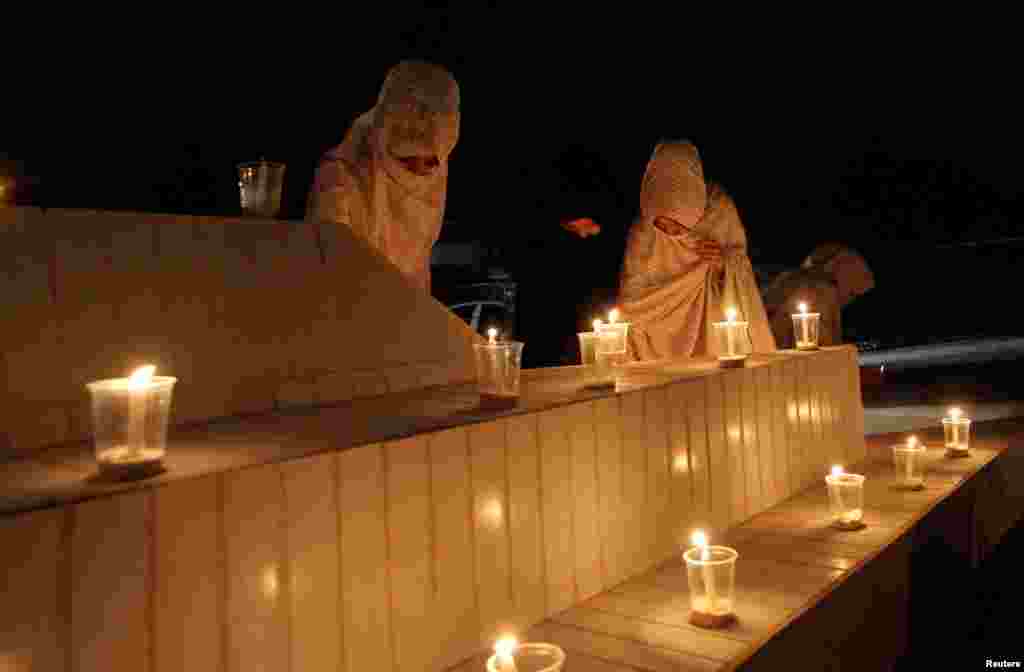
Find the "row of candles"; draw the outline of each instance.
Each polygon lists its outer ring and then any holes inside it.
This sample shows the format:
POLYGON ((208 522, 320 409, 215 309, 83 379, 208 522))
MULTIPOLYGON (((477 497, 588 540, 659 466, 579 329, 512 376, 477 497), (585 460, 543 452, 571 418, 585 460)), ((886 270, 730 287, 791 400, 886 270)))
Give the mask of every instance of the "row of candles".
MULTIPOLYGON (((523 342, 498 340, 498 330, 491 328, 488 332, 488 343, 474 344, 481 408, 500 409, 514 407, 518 401, 523 342)), ((587 389, 615 388, 617 368, 628 361, 628 339, 630 323, 619 320, 619 310, 614 308, 608 313, 607 322, 597 319, 593 320, 593 331, 578 333, 583 373, 583 387, 587 389)), ((739 319, 735 308, 730 307, 725 310, 725 321, 712 323, 719 345, 718 363, 724 368, 743 367, 751 350, 747 322, 739 319)), ((798 350, 812 350, 818 347, 819 320, 820 314, 808 312, 806 303, 801 303, 792 316, 798 350)))
MULTIPOLYGON (((692 546, 683 553, 690 595, 690 623, 702 628, 723 628, 736 620, 734 605, 736 564, 740 554, 729 546, 712 546, 704 530, 696 530, 691 537, 692 546)), ((841 465, 835 465, 825 479, 828 496, 831 525, 843 531, 864 529, 864 475, 846 472, 841 465)), ((487 672, 521 672, 525 669, 547 672, 560 671, 565 658, 564 650, 553 644, 541 643, 518 644, 514 638, 504 637, 495 644, 495 652, 487 662, 487 672), (529 661, 525 668, 522 661, 529 661)), ((892 446, 894 463, 900 475, 897 487, 909 490, 919 490, 924 487, 923 460, 928 448, 914 436, 909 436, 906 442, 892 446)), ((944 442, 948 457, 955 458, 969 455, 970 421, 958 408, 952 408, 942 422, 944 430, 944 442)))

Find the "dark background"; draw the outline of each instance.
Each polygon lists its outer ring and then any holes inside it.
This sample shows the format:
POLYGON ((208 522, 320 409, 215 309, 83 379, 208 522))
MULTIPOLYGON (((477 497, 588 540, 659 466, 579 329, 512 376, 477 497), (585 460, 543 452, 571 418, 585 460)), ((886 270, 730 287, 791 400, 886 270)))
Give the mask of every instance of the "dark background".
POLYGON ((836 239, 860 250, 875 271, 878 288, 846 310, 847 338, 892 343, 1016 333, 1006 283, 1014 283, 1020 220, 1020 115, 1011 100, 1018 85, 1010 21, 995 15, 880 14, 866 8, 821 14, 737 13, 718 16, 647 9, 595 18, 593 10, 559 17, 543 11, 500 12, 480 3, 472 11, 396 5, 375 16, 356 15, 350 7, 295 27, 287 21, 205 27, 199 15, 169 17, 182 29, 125 31, 114 39, 86 33, 58 39, 62 49, 49 66, 9 67, 0 137, 0 158, 20 173, 19 200, 33 205, 208 214, 238 214, 235 163, 262 157, 287 162, 284 218, 301 218, 317 158, 340 140, 353 118, 371 107, 387 69, 402 58, 422 58, 448 66, 462 86, 462 136, 453 156, 443 241, 477 239, 501 251, 500 263, 522 284, 519 324, 529 333, 556 315, 567 315, 558 331, 569 334, 613 299, 626 231, 635 212, 644 165, 658 139, 685 137, 699 145, 708 176, 724 182, 742 210, 755 266, 780 268, 797 264, 818 243, 836 239), (590 215, 605 227, 600 237, 576 240, 557 226, 560 217, 590 215))

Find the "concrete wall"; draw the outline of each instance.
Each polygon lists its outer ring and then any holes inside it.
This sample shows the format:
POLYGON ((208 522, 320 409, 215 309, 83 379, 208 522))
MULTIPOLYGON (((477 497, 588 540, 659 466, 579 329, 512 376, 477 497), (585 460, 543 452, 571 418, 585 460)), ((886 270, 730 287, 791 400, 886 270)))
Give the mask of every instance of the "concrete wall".
POLYGON ((341 227, 315 227, 302 222, 2 207, 0 219, 0 459, 27 454, 51 444, 86 438, 91 430, 85 382, 125 374, 142 363, 155 363, 159 374, 178 376, 172 422, 179 423, 271 410, 283 403, 326 402, 472 379, 475 375, 470 344, 474 336, 456 316, 431 298, 407 284, 394 267, 341 227))
POLYGON ((780 356, 757 368, 733 370, 536 412, 291 461, 231 471, 0 519, 0 669, 21 672, 220 672, 376 670, 439 671, 491 645, 499 632, 519 631, 646 570, 678 552, 695 525, 709 530, 713 537, 818 481, 833 463, 853 465, 866 457, 855 350, 849 347, 809 354, 780 356))

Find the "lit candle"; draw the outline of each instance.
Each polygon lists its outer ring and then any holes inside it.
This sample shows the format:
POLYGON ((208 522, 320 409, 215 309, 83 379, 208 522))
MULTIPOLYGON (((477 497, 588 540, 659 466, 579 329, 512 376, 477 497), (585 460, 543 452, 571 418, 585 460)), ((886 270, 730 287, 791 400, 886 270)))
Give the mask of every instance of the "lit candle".
POLYGON ((129 391, 129 406, 128 451, 133 459, 139 459, 145 447, 145 417, 147 397, 156 368, 154 365, 146 365, 136 369, 129 377, 127 387, 129 391))
POLYGON ((726 329, 726 344, 727 356, 731 357, 735 356, 735 344, 734 327, 736 320, 737 313, 735 309, 730 307, 725 312, 728 325, 726 329))
MULTIPOLYGON (((841 490, 838 486, 831 489, 837 505, 838 510, 845 512, 846 509, 843 503, 841 490)), ((844 471, 843 467, 839 465, 834 465, 831 469, 831 474, 833 478, 837 478, 843 475, 844 471)))
POLYGON ((490 346, 496 344, 496 338, 498 334, 497 329, 492 327, 488 329, 487 333, 490 346))
POLYGON ((952 421, 951 425, 952 435, 951 442, 955 450, 959 448, 959 423, 962 412, 959 408, 955 407, 950 409, 949 414, 950 418, 952 421))
POLYGON ((912 435, 907 438, 907 446, 909 450, 906 454, 905 463, 905 479, 907 485, 911 485, 916 484, 914 478, 914 470, 915 450, 917 447, 917 437, 912 435))
POLYGON ((798 309, 801 315, 801 327, 802 341, 808 344, 810 340, 808 331, 807 308, 807 304, 802 302, 798 305, 798 309))
POLYGON ((619 311, 616 307, 609 311, 608 317, 610 324, 614 324, 617 322, 619 315, 619 311))
MULTIPOLYGON (((716 614, 718 597, 713 569, 709 564, 702 565, 702 573, 704 581, 709 614, 716 614)), ((701 549, 701 562, 708 563, 711 559, 707 536, 702 530, 698 530, 692 534, 691 540, 694 545, 701 549)))
POLYGON ((496 663, 493 667, 499 672, 516 672, 516 667, 514 657, 514 652, 518 645, 517 638, 510 636, 499 638, 495 644, 494 662, 496 663))
POLYGON ((603 325, 602 320, 598 319, 594 319, 592 323, 594 334, 598 333, 603 325))

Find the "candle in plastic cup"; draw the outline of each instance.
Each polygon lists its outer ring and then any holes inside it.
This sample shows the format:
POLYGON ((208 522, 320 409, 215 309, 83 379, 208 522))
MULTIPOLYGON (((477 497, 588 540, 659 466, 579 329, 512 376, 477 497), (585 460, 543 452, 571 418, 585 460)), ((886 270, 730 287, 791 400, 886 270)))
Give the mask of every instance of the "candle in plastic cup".
POLYGON ((725 321, 712 323, 719 353, 718 359, 722 366, 736 366, 741 365, 751 351, 748 333, 748 322, 736 320, 737 314, 735 308, 727 308, 725 321))
POLYGON ((166 438, 173 388, 177 378, 154 375, 156 368, 150 365, 138 368, 130 377, 95 381, 87 384, 91 400, 96 459, 102 471, 122 472, 126 477, 136 470, 157 466, 165 458, 166 438))
POLYGON ((794 330, 796 337, 796 346, 797 350, 813 350, 819 348, 819 331, 820 313, 807 313, 807 305, 801 302, 798 307, 799 312, 792 315, 794 330))
POLYGON ((924 487, 923 466, 923 460, 927 450, 926 446, 918 442, 916 436, 910 436, 905 444, 897 444, 893 446, 894 461, 901 476, 900 485, 905 488, 920 489, 924 487))
POLYGON ((971 420, 962 416, 962 411, 958 408, 951 408, 948 417, 942 419, 944 434, 944 441, 947 451, 953 454, 964 455, 968 453, 971 420))
POLYGON ((626 343, 623 337, 623 332, 616 328, 609 328, 609 325, 603 325, 599 331, 595 345, 595 355, 594 376, 595 384, 606 385, 614 385, 620 366, 628 361, 628 353, 626 349, 626 343))
POLYGON ((830 513, 834 524, 841 527, 858 526, 862 524, 863 512, 863 484, 865 479, 863 475, 845 473, 841 466, 834 466, 830 474, 825 477, 830 503, 830 513))
POLYGON ((722 625, 732 617, 734 608, 735 563, 738 555, 734 549, 722 546, 709 546, 703 532, 699 531, 694 534, 692 539, 694 546, 686 551, 683 556, 686 563, 692 610, 691 623, 711 626, 722 625))
POLYGON ((520 374, 523 343, 512 341, 498 341, 492 339, 486 344, 474 344, 481 407, 501 409, 515 406, 519 399, 520 374))
POLYGON ((531 642, 518 644, 514 637, 504 637, 495 643, 495 652, 487 661, 486 666, 487 672, 559 672, 563 667, 566 657, 565 652, 559 647, 553 644, 537 642, 531 642))

